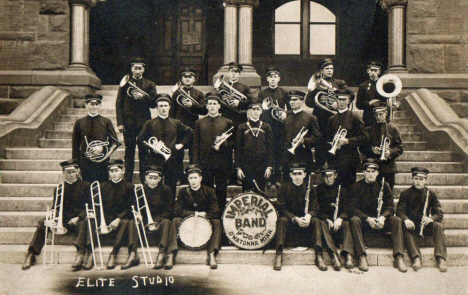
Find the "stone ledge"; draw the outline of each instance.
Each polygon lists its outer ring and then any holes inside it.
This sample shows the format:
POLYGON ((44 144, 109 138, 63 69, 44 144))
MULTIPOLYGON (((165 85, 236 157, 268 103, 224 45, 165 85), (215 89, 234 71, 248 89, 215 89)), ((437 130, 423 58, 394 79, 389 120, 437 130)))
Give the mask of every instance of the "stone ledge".
POLYGON ((38 86, 42 85, 65 86, 88 86, 99 90, 101 86, 101 80, 92 71, 83 69, 84 70, 68 70, 46 71, 0 71, 0 85, 19 85, 38 86))
POLYGON ((409 35, 407 40, 409 45, 410 44, 468 44, 468 35, 409 35))
POLYGON ((391 73, 398 76, 402 81, 404 89, 408 89, 423 88, 432 89, 436 88, 441 89, 448 89, 446 88, 455 89, 468 89, 468 74, 426 74, 404 73, 391 73))

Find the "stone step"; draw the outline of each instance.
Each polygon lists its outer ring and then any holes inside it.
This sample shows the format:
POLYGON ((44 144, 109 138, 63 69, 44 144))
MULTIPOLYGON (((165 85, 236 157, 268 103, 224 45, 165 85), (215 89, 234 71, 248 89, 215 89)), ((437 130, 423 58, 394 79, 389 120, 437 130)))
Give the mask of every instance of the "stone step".
POLYGON ((449 162, 454 161, 454 159, 453 152, 449 151, 404 151, 404 153, 399 157, 398 158, 399 161, 421 161, 438 162, 440 161, 445 162, 449 162))
POLYGON ((404 110, 399 110, 401 111, 395 111, 394 114, 394 119, 402 118, 406 118, 410 117, 409 113, 408 112, 404 110))
MULTIPOLYGON (((72 131, 73 131, 73 127, 75 123, 76 122, 54 122, 54 130, 72 131)), ((116 129, 117 123, 118 122, 114 121, 112 123, 114 127, 116 129)))
MULTIPOLYGON (((88 112, 87 112, 86 108, 69 108, 66 110, 66 114, 69 115, 78 115, 81 117, 82 117, 86 116, 88 112)), ((116 109, 101 109, 100 112, 100 114, 106 117, 114 116, 116 115, 115 110, 116 109)))
MULTIPOLYGON (((79 119, 85 117, 82 115, 62 115, 58 118, 57 122, 74 122, 79 119)), ((114 122, 116 122, 117 121, 115 111, 114 114, 110 116, 104 116, 109 119, 110 119, 114 122)))
MULTIPOLYGON (((47 130, 46 133, 45 139, 67 139, 71 140, 73 132, 70 130, 71 131, 57 130, 47 130)), ((120 141, 123 142, 124 140, 124 138, 123 133, 117 132, 117 136, 120 141)))
MULTIPOLYGON (((466 186, 427 186, 436 193, 440 199, 468 199, 468 187, 466 186)), ((395 197, 399 197, 399 196, 403 190, 407 189, 411 186, 407 185, 395 185, 393 193, 395 197)))
POLYGON ((398 172, 407 172, 411 171, 411 168, 417 166, 422 166, 429 170, 432 173, 460 173, 465 172, 467 167, 464 163, 460 162, 428 162, 416 161, 412 162, 408 161, 397 161, 397 166, 398 172))
POLYGON ((427 143, 422 141, 406 141, 402 143, 404 151, 423 151, 427 150, 427 143))
POLYGON ((409 132, 403 132, 405 133, 401 133, 400 135, 403 142, 408 141, 423 141, 423 136, 421 132, 417 132, 413 133, 409 132))
POLYGON ((409 124, 414 124, 413 119, 414 118, 408 117, 396 117, 390 122, 393 124, 402 124, 400 125, 409 124))
POLYGON ((415 126, 417 125, 411 124, 395 124, 396 127, 398 127, 400 132, 410 132, 414 133, 416 132, 420 132, 420 130, 415 126))

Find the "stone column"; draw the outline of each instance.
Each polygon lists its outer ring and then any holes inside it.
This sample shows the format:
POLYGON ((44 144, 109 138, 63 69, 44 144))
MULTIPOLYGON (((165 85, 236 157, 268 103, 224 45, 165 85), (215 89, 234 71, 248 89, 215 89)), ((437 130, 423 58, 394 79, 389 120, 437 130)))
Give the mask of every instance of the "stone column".
POLYGON ((238 47, 237 43, 238 25, 237 26, 238 13, 237 8, 234 2, 237 1, 225 1, 223 5, 224 5, 224 67, 227 67, 228 62, 237 61, 238 47))
POLYGON ((408 0, 380 0, 381 7, 388 12, 388 27, 389 25, 388 38, 389 53, 388 62, 388 72, 407 72, 405 56, 406 52, 405 48, 406 44, 406 18, 405 14, 408 0))

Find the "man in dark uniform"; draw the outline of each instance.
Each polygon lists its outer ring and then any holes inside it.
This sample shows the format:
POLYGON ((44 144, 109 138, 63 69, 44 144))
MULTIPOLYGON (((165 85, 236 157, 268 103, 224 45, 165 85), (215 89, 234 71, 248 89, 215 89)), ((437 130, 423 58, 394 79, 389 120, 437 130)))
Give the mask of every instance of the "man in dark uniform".
POLYGON ((198 165, 194 164, 187 167, 186 172, 189 183, 189 187, 183 188, 179 191, 175 206, 175 217, 172 222, 170 230, 168 253, 169 253, 164 268, 170 270, 175 262, 175 257, 178 251, 178 243, 177 238, 179 226, 183 218, 190 216, 202 216, 208 218, 211 224, 213 232, 207 247, 208 261, 207 263, 212 270, 217 268, 216 256, 220 250, 221 236, 221 220, 220 222, 221 211, 218 205, 217 198, 213 189, 201 184, 202 180, 202 168, 198 165))
POLYGON ((283 123, 288 113, 275 109, 275 106, 286 111, 290 108, 287 106, 288 93, 289 92, 278 86, 281 79, 280 73, 280 69, 276 67, 269 67, 266 71, 268 86, 269 87, 258 93, 258 101, 263 102, 262 107, 266 108, 265 102, 267 98, 271 98, 271 105, 269 109, 264 109, 261 117, 260 117, 263 122, 270 124, 273 132, 273 147, 272 145, 274 156, 274 171, 269 182, 274 183, 280 177, 280 173, 282 150, 282 141, 283 123))
POLYGON ((353 258, 354 256, 354 245, 351 232, 349 228, 349 200, 346 187, 337 184, 336 180, 337 176, 335 166, 329 165, 329 167, 321 170, 323 182, 316 187, 317 199, 318 199, 319 209, 316 216, 321 220, 322 229, 325 239, 330 245, 334 245, 334 241, 342 244, 342 250, 339 254, 346 259, 345 266, 348 270, 354 266, 353 258))
POLYGON ((382 64, 376 61, 371 61, 367 67, 367 72, 369 76, 369 79, 360 84, 357 94, 356 101, 356 108, 363 110, 363 120, 366 127, 373 125, 376 121, 373 114, 373 108, 376 103, 381 102, 387 103, 387 98, 380 95, 376 89, 376 85, 382 68, 382 64))
POLYGON ((374 113, 376 120, 374 124, 365 128, 364 132, 367 138, 367 142, 360 147, 361 152, 368 158, 373 158, 379 161, 380 172, 377 180, 381 181, 384 177, 386 182, 388 182, 392 190, 393 190, 395 182, 395 175, 397 172, 396 158, 403 154, 402 140, 401 139, 398 127, 386 121, 387 115, 388 115, 387 104, 382 102, 374 104, 374 113), (388 148, 382 147, 383 140, 387 140, 388 137, 388 148))
POLYGON ((193 130, 179 121, 179 120, 168 117, 171 106, 171 99, 168 94, 162 93, 157 100, 157 107, 159 116, 146 122, 143 127, 141 132, 137 139, 138 146, 142 152, 144 165, 156 165, 164 168, 165 183, 171 188, 173 196, 175 197, 176 188, 178 177, 182 174, 183 168, 183 159, 184 147, 193 138, 193 130), (156 137, 158 141, 162 141, 166 149, 170 150, 170 156, 167 160, 161 153, 155 151, 143 142, 149 143, 151 137, 156 137))
POLYGON ((289 175, 290 165, 293 163, 307 163, 307 173, 311 172, 313 168, 313 161, 311 148, 315 146, 320 139, 322 135, 320 132, 316 117, 302 110, 305 93, 293 90, 289 92, 289 101, 291 106, 291 110, 284 122, 283 129, 283 182, 290 181, 289 175), (301 137, 301 133, 305 133, 305 135, 301 137))
POLYGON ((236 150, 235 159, 238 179, 242 180, 243 191, 255 188, 254 179, 262 192, 264 190, 265 184, 272 174, 273 168, 273 137, 272 130, 269 124, 259 120, 262 113, 261 102, 251 102, 248 111, 248 121, 238 126, 236 141, 236 150))
MULTIPOLYGON (((80 270, 82 267, 86 246, 86 221, 85 204, 89 198, 89 183, 83 181, 78 177, 79 173, 79 167, 76 160, 69 160, 60 163, 63 173, 65 179, 62 190, 63 196, 63 205, 61 205, 61 199, 56 200, 57 192, 57 187, 54 191, 53 207, 57 200, 57 205, 62 207, 52 208, 52 210, 57 209, 56 218, 61 218, 64 226, 69 232, 74 231, 77 235, 73 242, 77 250, 77 254, 74 262, 72 265, 72 270, 80 270)), ((36 255, 40 254, 45 242, 46 237, 45 232, 45 218, 39 221, 36 231, 28 248, 28 252, 22 267, 23 270, 29 269, 36 261, 36 255)), ((50 251, 48 255, 53 255, 50 251)))
POLYGON ((422 256, 416 238, 416 233, 420 234, 422 225, 424 227, 422 233, 432 235, 434 240, 434 253, 440 272, 447 272, 447 253, 445 241, 444 228, 442 223, 443 217, 443 211, 439 200, 437 194, 426 187, 427 177, 429 171, 421 167, 415 167, 411 169, 412 174, 413 186, 405 190, 401 193, 397 207, 397 216, 401 218, 404 223, 403 230, 407 250, 409 255, 413 262, 414 271, 420 269, 422 265, 422 256))
MULTIPOLYGON (((316 97, 319 92, 331 93, 332 97, 337 90, 343 93, 349 94, 350 99, 349 104, 354 100, 354 94, 348 87, 344 80, 334 78, 334 67, 332 59, 326 57, 320 64, 318 72, 314 74, 315 79, 311 78, 308 87, 309 91, 306 98, 306 105, 314 109, 313 113, 317 118, 317 119, 321 134, 325 134, 327 130, 327 123, 330 116, 337 113, 337 103, 332 103, 329 109, 322 102, 319 106, 316 102, 316 97), (318 86, 310 82, 315 80, 321 82, 318 86), (329 89, 322 85, 320 85, 326 83, 331 87, 329 89)), ((319 171, 319 169, 323 167, 327 159, 327 149, 328 145, 322 140, 317 144, 315 153, 316 163, 316 170, 319 171)))
MULTIPOLYGON (((140 133, 144 123, 151 118, 150 108, 154 108, 157 94, 155 83, 143 77, 145 70, 145 60, 141 58, 135 58, 131 60, 131 74, 127 74, 121 82, 116 101, 116 110, 118 130, 124 134, 125 150, 125 179, 132 183, 135 161, 134 163, 136 143, 136 138, 140 133)), ((143 180, 143 167, 140 163, 140 170, 141 180, 143 180)), ((141 150, 139 150, 140 161, 142 156, 141 150)))
POLYGON ((233 121, 223 117, 218 113, 221 106, 219 95, 211 93, 206 96, 206 104, 209 115, 197 121, 195 125, 193 145, 194 151, 193 163, 203 166, 203 184, 212 187, 216 186, 216 195, 218 199, 218 205, 223 210, 226 204, 227 192, 227 184, 232 168, 232 151, 234 144, 235 131, 233 129, 233 121), (224 135, 232 134, 221 143, 223 133, 224 135))
POLYGON ((328 120, 327 132, 325 136, 325 140, 328 144, 327 149, 331 148, 334 137, 337 135, 340 128, 346 130, 346 136, 338 140, 337 143, 338 148, 334 155, 328 151, 329 164, 336 165, 339 183, 349 187, 356 182, 356 175, 357 169, 360 163, 360 157, 357 149, 361 144, 365 142, 366 137, 363 131, 364 124, 358 115, 349 110, 348 107, 350 98, 349 94, 339 92, 337 95, 338 113, 330 117, 328 120))
POLYGON ((79 163, 83 180, 87 182, 100 181, 105 181, 108 179, 107 166, 109 158, 101 162, 92 161, 93 156, 99 159, 104 156, 106 150, 112 147, 116 147, 117 142, 117 136, 111 120, 98 114, 101 107, 102 96, 97 94, 90 94, 85 96, 86 101, 85 105, 88 112, 87 116, 77 120, 74 125, 72 137, 72 155, 73 159, 79 159, 79 163))
POLYGON ((393 246, 394 265, 398 268, 400 272, 406 272, 407 269, 403 260, 404 248, 402 222, 400 218, 394 215, 395 210, 392 193, 388 183, 381 184, 376 181, 379 169, 377 162, 373 159, 369 159, 364 165, 364 174, 365 178, 352 185, 349 193, 351 200, 351 206, 350 211, 352 216, 350 220, 350 226, 354 242, 355 254, 359 261, 359 269, 362 271, 368 271, 368 267, 366 249, 364 242, 363 233, 373 230, 382 233, 391 231, 393 246))
POLYGON ((322 241, 322 233, 320 221, 317 217, 318 205, 316 192, 310 181, 304 181, 307 175, 306 170, 306 164, 302 163, 292 163, 290 170, 290 175, 291 181, 283 183, 278 192, 278 207, 280 216, 277 221, 276 242, 276 256, 273 268, 275 270, 281 270, 282 264, 282 253, 287 238, 287 234, 303 242, 314 249, 316 256, 315 263, 320 270, 326 271, 327 267, 324 262, 322 254, 323 248, 326 248, 332 260, 333 267, 338 270, 341 266, 335 247, 330 239, 322 241))
MULTIPOLYGON (((147 207, 150 211, 152 220, 160 225, 158 231, 152 231, 152 225, 147 226, 149 230, 154 233, 154 239, 158 242, 159 250, 156 262, 154 269, 161 269, 164 264, 164 259, 168 244, 169 232, 171 223, 171 219, 174 209, 175 200, 171 191, 171 188, 161 182, 163 175, 163 169, 159 166, 150 165, 145 168, 145 177, 146 183, 143 187, 147 202, 147 207)), ((144 212, 141 212, 145 226, 148 225, 148 216, 145 207, 144 212)), ((140 199, 140 207, 143 205, 140 199)))

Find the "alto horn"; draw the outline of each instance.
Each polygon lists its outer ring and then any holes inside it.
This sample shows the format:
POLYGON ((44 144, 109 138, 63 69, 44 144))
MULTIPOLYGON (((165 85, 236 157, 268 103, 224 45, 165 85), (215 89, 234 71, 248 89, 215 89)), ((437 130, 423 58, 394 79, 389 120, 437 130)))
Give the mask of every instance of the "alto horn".
POLYGON ((334 155, 335 155, 336 151, 342 146, 339 143, 340 139, 345 138, 347 134, 347 130, 341 126, 339 126, 339 128, 334 137, 332 143, 331 141, 332 148, 328 152, 334 155))
POLYGON ((276 102, 274 104, 273 101, 272 97, 266 97, 262 102, 262 108, 263 110, 267 110, 271 109, 271 113, 273 118, 281 122, 282 122, 280 115, 281 113, 285 113, 288 111, 285 109, 281 109, 283 108, 279 107, 278 101, 274 101, 276 102))
POLYGON ((159 140, 155 137, 151 137, 147 140, 149 141, 143 141, 144 145, 145 144, 152 149, 153 152, 157 154, 161 154, 165 159, 167 161, 170 157, 172 152, 171 151, 164 143, 163 141, 159 140))
POLYGON ((150 95, 139 87, 134 83, 130 81, 130 77, 127 73, 127 75, 125 75, 121 81, 119 86, 122 87, 124 87, 127 83, 131 86, 127 88, 127 94, 132 97, 135 98, 133 94, 136 92, 139 92, 146 96, 150 97, 150 95))
POLYGON ((234 100, 241 101, 246 101, 248 98, 243 94, 239 91, 234 88, 224 81, 224 75, 222 75, 215 81, 214 85, 214 89, 221 97, 221 103, 230 109, 238 113, 245 113, 245 110, 241 110, 239 107, 235 107, 230 104, 230 102, 234 100))
POLYGON ((200 105, 197 100, 196 100, 188 93, 182 88, 182 84, 179 80, 173 88, 172 91, 174 93, 178 91, 180 93, 176 98, 176 102, 184 109, 191 114, 195 116, 198 116, 198 114, 192 112, 190 108, 186 107, 183 102, 191 101, 193 105, 199 107, 200 105))

